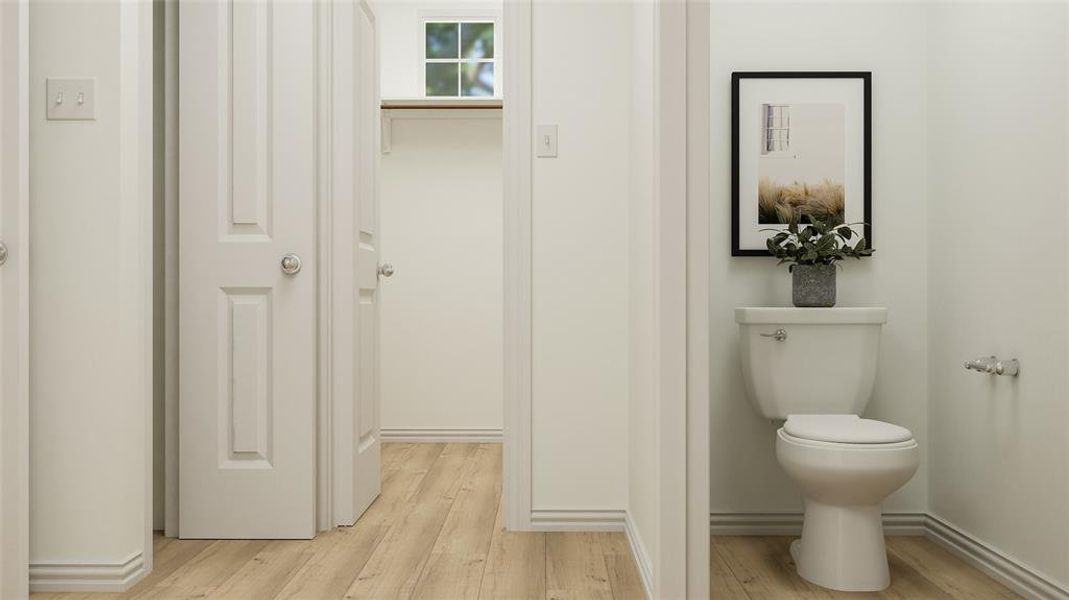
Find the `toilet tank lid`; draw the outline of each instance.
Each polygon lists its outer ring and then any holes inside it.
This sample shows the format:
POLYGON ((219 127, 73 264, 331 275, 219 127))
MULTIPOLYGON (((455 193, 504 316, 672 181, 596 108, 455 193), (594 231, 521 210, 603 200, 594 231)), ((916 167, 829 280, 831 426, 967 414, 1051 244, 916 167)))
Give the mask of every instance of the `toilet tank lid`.
POLYGON ((908 441, 913 438, 912 433, 906 428, 892 424, 870 419, 863 419, 856 415, 789 415, 783 429, 788 435, 805 440, 828 442, 862 444, 888 444, 908 441))
POLYGON ((739 307, 735 309, 735 321, 740 324, 886 324, 888 310, 884 307, 843 307, 821 308, 771 307, 739 307))

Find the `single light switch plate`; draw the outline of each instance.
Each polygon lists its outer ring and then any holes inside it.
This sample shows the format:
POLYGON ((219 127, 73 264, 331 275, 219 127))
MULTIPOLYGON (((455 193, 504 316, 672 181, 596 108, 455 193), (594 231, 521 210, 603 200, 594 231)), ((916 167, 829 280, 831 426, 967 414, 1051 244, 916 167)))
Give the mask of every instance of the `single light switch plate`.
POLYGON ((553 158, 557 157, 557 125, 539 125, 537 128, 536 142, 537 148, 537 156, 553 158))
POLYGON ((48 120, 95 120, 95 78, 73 79, 47 78, 46 83, 46 116, 48 120))

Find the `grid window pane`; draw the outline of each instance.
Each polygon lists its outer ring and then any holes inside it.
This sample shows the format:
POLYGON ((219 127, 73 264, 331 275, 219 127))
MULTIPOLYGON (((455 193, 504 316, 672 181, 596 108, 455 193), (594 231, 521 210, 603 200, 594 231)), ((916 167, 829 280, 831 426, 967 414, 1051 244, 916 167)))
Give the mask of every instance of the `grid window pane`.
POLYGON ((425 91, 426 96, 458 96, 458 75, 459 63, 426 63, 425 80, 426 82, 425 91))
POLYGON ((462 23, 461 28, 461 57, 469 59, 482 59, 494 57, 494 23, 462 23))
POLYGON ((459 58, 459 48, 458 23, 445 23, 427 22, 425 28, 426 58, 436 59, 459 58))
POLYGON ((463 67, 461 81, 461 96, 494 96, 494 63, 465 63, 463 67))

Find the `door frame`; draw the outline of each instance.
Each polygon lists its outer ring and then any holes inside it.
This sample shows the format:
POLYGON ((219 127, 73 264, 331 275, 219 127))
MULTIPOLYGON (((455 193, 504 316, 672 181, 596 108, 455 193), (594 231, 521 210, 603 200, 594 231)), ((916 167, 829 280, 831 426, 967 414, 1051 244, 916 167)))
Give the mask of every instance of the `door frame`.
POLYGON ((710 0, 683 0, 682 15, 676 13, 669 24, 676 36, 677 52, 683 52, 685 68, 675 107, 684 118, 681 132, 684 154, 686 265, 685 279, 686 391, 685 429, 686 433, 686 598, 694 600, 710 598, 711 577, 710 560, 710 400, 712 391, 709 370, 709 300, 711 292, 709 231, 710 227, 710 103, 710 0))
POLYGON ((28 597, 29 539, 29 397, 28 393, 29 371, 29 259, 28 183, 29 179, 29 6, 27 0, 13 2, 0 2, 0 130, 4 134, 0 139, 0 198, 4 215, 1 234, 8 247, 9 257, 3 269, 3 279, 15 278, 17 286, 5 285, 3 291, 4 329, 1 343, 4 357, 2 387, 0 391, 0 539, 0 597, 23 598, 28 597), (13 127, 18 135, 9 135, 9 127, 13 127))
MULTIPOLYGON (((508 529, 531 530, 531 164, 532 158, 531 107, 531 0, 505 3, 503 23, 507 50, 503 57, 503 70, 507 72, 503 121, 504 137, 504 376, 503 501, 508 529)), ((178 536, 178 327, 178 267, 179 263, 178 200, 178 2, 167 2, 164 8, 164 201, 164 352, 165 536, 178 536)), ((329 237, 331 202, 317 203, 318 255, 316 262, 318 327, 316 505, 316 528, 321 531, 335 527, 336 470, 333 457, 346 451, 335 438, 333 414, 341 399, 331 394, 333 356, 329 298, 331 286, 330 265, 336 264, 340 245, 329 237)), ((330 98, 330 60, 321 60, 317 66, 317 123, 319 152, 329 152, 330 128, 330 98)), ((333 23, 332 4, 355 0, 338 0, 317 5, 317 45, 319 56, 331 57, 330 34, 333 23)), ((320 198, 329 198, 329 165, 320 165, 320 198)), ((350 159, 334 156, 330 164, 344 164, 350 159)))
POLYGON ((503 100, 503 263, 504 267, 503 324, 503 449, 502 506, 506 529, 519 531, 532 530, 532 181, 533 140, 532 103, 532 0, 517 0, 504 3, 503 21, 505 49, 502 66, 505 75, 503 100))

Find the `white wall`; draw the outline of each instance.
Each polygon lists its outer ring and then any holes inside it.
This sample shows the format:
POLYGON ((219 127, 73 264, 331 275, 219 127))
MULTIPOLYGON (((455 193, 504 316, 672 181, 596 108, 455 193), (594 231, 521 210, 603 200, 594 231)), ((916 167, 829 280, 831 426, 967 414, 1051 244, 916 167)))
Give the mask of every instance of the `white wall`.
POLYGON ((930 324, 930 509, 936 516, 1069 588, 1069 403, 1067 399, 1069 348, 1069 248, 1065 231, 1069 198, 1065 167, 1069 164, 1069 8, 1063 3, 956 3, 936 6, 931 12, 930 113, 930 324), (965 371, 961 361, 986 354, 1020 358, 1023 368, 1018 379, 996 378, 965 371))
POLYGON ((151 534, 151 216, 152 212, 151 85, 151 8, 150 4, 106 2, 34 2, 30 12, 31 66, 31 349, 31 580, 36 579, 35 568, 68 564, 117 565, 148 551, 151 534), (96 77, 96 120, 83 122, 45 121, 45 77, 96 77))
POLYGON ((500 432, 502 425, 503 214, 500 110, 446 111, 390 110, 391 150, 382 156, 380 178, 382 261, 394 264, 397 274, 381 283, 381 424, 384 432, 403 429, 486 430, 500 432))
MULTIPOLYGON (((426 16, 449 17, 457 18, 464 17, 501 18, 503 4, 502 0, 380 0, 374 4, 379 26, 381 69, 380 87, 382 98, 423 97, 421 68, 423 35, 420 27, 421 19, 426 16)), ((500 57, 501 48, 495 48, 500 57)), ((500 59, 496 65, 500 69, 500 59)))
POLYGON ((533 5, 533 123, 559 125, 559 158, 534 158, 532 178, 533 231, 533 408, 533 510, 570 509, 623 510, 627 505, 628 411, 628 238, 630 77, 631 7, 625 3, 570 2, 533 5), (560 40, 599 40, 596 44, 582 44, 582 60, 577 60, 574 47, 560 40))
MULTIPOLYGON (((873 71, 873 209, 875 256, 862 263, 848 263, 838 276, 840 306, 880 305, 889 307, 889 320, 882 337, 879 371, 874 396, 866 415, 908 427, 920 443, 923 457, 930 451, 927 427, 927 260, 928 201, 926 185, 926 7, 916 3, 759 3, 715 2, 711 8, 711 162, 710 355, 712 391, 711 420, 711 511, 720 513, 800 512, 801 506, 796 488, 779 468, 774 453, 774 425, 757 415, 745 393, 739 365, 733 307, 752 305, 790 306, 790 279, 786 268, 767 258, 730 258, 730 75, 733 70, 862 70, 873 71)), ((915 478, 887 501, 886 510, 893 512, 923 512, 927 504, 927 477, 923 463, 915 478)))

